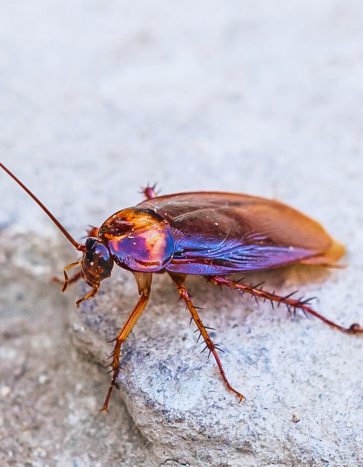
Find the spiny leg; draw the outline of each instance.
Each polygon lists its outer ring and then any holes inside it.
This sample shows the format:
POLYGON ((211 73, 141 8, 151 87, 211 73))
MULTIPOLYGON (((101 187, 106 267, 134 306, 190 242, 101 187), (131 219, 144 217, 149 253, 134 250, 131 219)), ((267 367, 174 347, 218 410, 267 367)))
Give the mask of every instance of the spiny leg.
POLYGON ((112 391, 116 384, 116 381, 120 371, 119 363, 120 359, 121 347, 132 330, 145 308, 148 301, 151 289, 151 281, 152 275, 149 273, 135 273, 135 277, 139 288, 140 297, 135 307, 117 336, 111 342, 115 342, 114 352, 110 355, 112 356, 111 370, 113 374, 107 395, 102 408, 102 412, 108 412, 108 407, 112 392, 112 391))
POLYGON ((154 185, 150 186, 149 185, 144 188, 140 189, 142 190, 141 192, 145 197, 148 200, 157 197, 158 195, 156 191, 156 184, 157 186, 156 182, 154 185))
POLYGON ((281 296, 263 290, 257 286, 252 286, 231 280, 219 276, 215 276, 210 279, 210 281, 213 285, 224 286, 228 286, 229 288, 237 290, 241 293, 247 293, 255 297, 271 301, 272 306, 274 302, 286 305, 288 309, 300 309, 318 318, 330 326, 348 334, 358 334, 363 333, 363 328, 358 323, 354 323, 348 328, 343 327, 319 314, 308 305, 309 300, 296 300, 291 298, 292 293, 286 296, 281 296))
POLYGON ((87 233, 87 237, 92 237, 96 238, 98 237, 98 233, 99 229, 98 228, 91 225, 89 225, 90 228, 87 233))
POLYGON ((185 275, 169 273, 177 289, 180 296, 184 301, 193 319, 197 326, 199 331, 205 342, 206 346, 205 348, 208 348, 210 353, 212 353, 215 359, 219 369, 222 378, 228 390, 236 394, 240 402, 245 401, 245 397, 233 388, 228 381, 217 353, 218 348, 212 341, 208 333, 206 328, 203 324, 197 312, 196 308, 193 304, 189 293, 183 284, 185 280, 185 275))

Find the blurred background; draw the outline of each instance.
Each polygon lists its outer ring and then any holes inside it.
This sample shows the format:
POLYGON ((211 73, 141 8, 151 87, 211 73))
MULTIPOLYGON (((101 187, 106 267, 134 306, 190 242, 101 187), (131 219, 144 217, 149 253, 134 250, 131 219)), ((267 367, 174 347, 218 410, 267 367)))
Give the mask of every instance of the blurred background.
MULTIPOLYGON (((0 133, 1 159, 47 206, 78 240, 82 237, 88 224, 99 225, 113 212, 141 201, 140 187, 157 181, 162 194, 184 191, 209 190, 244 192, 278 199, 321 221, 348 248, 347 265, 362 272, 363 142, 363 5, 355 0, 320 0, 268 1, 222 0, 172 2, 140 0, 121 2, 110 0, 54 0, 12 1, 0 0, 0 133)), ((5 173, 0 173, 0 223, 2 243, 8 253, 1 256, 3 275, 2 308, 11 337, 20 324, 11 321, 13 316, 21 317, 26 327, 37 315, 28 303, 19 311, 8 303, 18 296, 21 285, 13 285, 21 275, 23 284, 33 274, 48 278, 71 251, 42 212, 5 173), (37 247, 26 245, 31 238, 37 247)), ((59 448, 44 447, 44 431, 15 442, 11 429, 23 426, 14 414, 8 419, 5 414, 3 459, 22 461, 28 456, 33 465, 44 465, 62 450, 65 427, 58 432, 59 448), (16 454, 21 444, 31 447, 28 454, 16 454)), ((7 376, 1 395, 5 409, 12 394, 17 394, 10 375, 14 354, 9 351, 4 372, 7 376)), ((113 462, 112 457, 102 457, 94 435, 88 433, 75 450, 91 436, 97 462, 113 462)), ((131 442, 121 458, 124 463, 137 448, 131 442)), ((80 456, 75 465, 91 465, 88 457, 80 456)), ((37 326, 34 333, 43 332, 52 338, 50 329, 37 326)), ((67 454, 59 465, 68 465, 72 456, 67 454)), ((345 285, 357 299, 353 282, 345 285)), ((84 418, 95 409, 92 405, 84 411, 84 418)), ((47 286, 41 294, 49 294, 47 286)), ((34 375, 40 374, 35 365, 34 375)))
MULTIPOLYGON (((1 54, 0 58, 1 112, 0 136, 2 160, 26 182, 34 178, 39 196, 76 232, 90 222, 101 223, 112 211, 138 202, 137 189, 148 182, 158 182, 163 193, 202 189, 239 191, 275 197, 287 201, 293 196, 296 206, 309 210, 314 199, 299 200, 311 185, 321 186, 319 202, 326 202, 334 190, 339 204, 340 183, 336 173, 344 173, 353 184, 362 171, 362 104, 363 60, 362 5, 354 1, 302 1, 284 2, 206 1, 181 3, 137 1, 131 3, 108 1, 52 1, 1 2, 1 54)), ((1 222, 8 221, 8 212, 21 210, 20 193, 14 185, 7 183, 5 191, 7 209, 1 211, 1 222)))

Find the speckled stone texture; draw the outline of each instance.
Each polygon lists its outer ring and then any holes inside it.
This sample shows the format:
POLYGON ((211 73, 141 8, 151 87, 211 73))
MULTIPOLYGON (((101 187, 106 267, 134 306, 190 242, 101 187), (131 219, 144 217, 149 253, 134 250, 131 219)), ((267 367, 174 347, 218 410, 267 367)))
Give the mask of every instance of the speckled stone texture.
MULTIPOLYGON (((315 309, 340 323, 363 322, 362 278, 363 260, 363 154, 362 131, 363 73, 363 5, 354 1, 294 1, 287 3, 234 1, 182 2, 46 1, 0 1, 0 122, 1 161, 8 166, 40 197, 78 241, 90 224, 98 226, 113 212, 140 202, 139 187, 156 180, 164 193, 193 190, 213 190, 243 192, 280 200, 319 220, 331 234, 347 246, 346 268, 322 272, 305 267, 254 275, 249 281, 267 280, 265 287, 286 294, 298 288, 305 297, 316 296, 315 309)), ((363 339, 334 331, 317 320, 289 316, 285 309, 272 310, 268 303, 259 305, 225 289, 223 293, 200 278, 189 278, 187 284, 207 326, 215 327, 212 338, 224 348, 221 359, 230 382, 247 397, 242 405, 224 388, 214 361, 201 352, 187 314, 168 276, 155 276, 150 303, 124 347, 120 388, 111 401, 111 415, 99 414, 110 381, 103 366, 113 347, 105 342, 114 336, 139 298, 133 275, 119 269, 102 286, 99 297, 76 310, 73 301, 87 289, 72 288, 61 300, 59 286, 48 281, 78 255, 40 210, 5 173, 0 173, 1 350, 0 355, 0 463, 6 465, 147 466, 298 466, 357 466, 363 463, 363 339)))
MULTIPOLYGON (((334 465, 343 465, 350 457, 353 466, 361 454, 362 426, 361 422, 362 344, 361 339, 340 334, 317 322, 303 318, 290 319, 286 310, 272 311, 268 303, 257 308, 252 300, 241 300, 239 296, 228 291, 222 295, 202 280, 193 278, 188 281, 196 303, 205 308, 201 313, 206 325, 214 327, 213 337, 223 347, 222 362, 233 386, 242 391, 248 400, 239 405, 236 397, 225 390, 214 361, 199 353, 201 348, 195 341, 194 326, 188 326, 189 315, 182 305, 176 303, 177 293, 166 276, 156 278, 151 302, 124 348, 123 370, 120 379, 122 395, 133 418, 141 431, 152 444, 153 466, 171 457, 188 465, 320 465, 324 459, 334 465)), ((76 338, 101 361, 106 357, 105 341, 117 333, 117 324, 126 320, 127 312, 138 299, 132 276, 122 272, 122 276, 106 285, 102 294, 93 303, 88 302, 73 316, 76 338)), ((318 308, 327 311, 329 316, 350 323, 350 308, 343 303, 348 295, 338 291, 349 278, 339 279, 336 274, 320 284, 317 277, 313 286, 299 284, 302 292, 319 295, 318 308)), ((298 271, 290 269, 284 273, 264 274, 259 277, 267 277, 267 285, 281 291, 291 291, 296 283, 288 279, 298 271), (278 286, 276 275, 285 283, 278 286)), ((355 305, 354 319, 360 317, 355 305)), ((111 410, 115 411, 115 402, 111 401, 111 410)))

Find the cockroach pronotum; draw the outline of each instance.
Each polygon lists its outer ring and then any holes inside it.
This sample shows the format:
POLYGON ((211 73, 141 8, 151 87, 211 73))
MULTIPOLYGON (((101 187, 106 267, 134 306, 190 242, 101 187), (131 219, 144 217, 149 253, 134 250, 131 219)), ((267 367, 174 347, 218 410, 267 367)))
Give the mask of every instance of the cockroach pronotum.
POLYGON ((134 274, 140 297, 128 319, 114 340, 114 350, 112 354, 112 378, 102 411, 107 412, 111 394, 119 375, 121 347, 144 310, 150 295, 153 272, 167 272, 171 278, 205 342, 206 347, 214 357, 225 385, 232 392, 242 401, 246 398, 231 386, 227 379, 217 352, 218 348, 212 341, 184 284, 187 275, 203 275, 212 285, 225 286, 253 296, 286 305, 290 309, 299 309, 318 318, 332 327, 349 334, 363 334, 363 329, 357 322, 346 328, 326 318, 311 308, 308 300, 292 298, 292 294, 281 296, 263 290, 259 285, 253 286, 227 278, 232 274, 271 269, 294 264, 305 264, 327 266, 332 265, 344 255, 346 249, 328 234, 320 224, 290 207, 277 201, 247 195, 218 192, 194 192, 157 196, 154 187, 147 187, 142 191, 146 199, 136 206, 118 211, 109 217, 99 229, 91 228, 84 245, 78 243, 31 191, 0 162, 0 167, 12 177, 37 203, 78 251, 84 253, 81 260, 70 264, 64 268, 63 293, 69 284, 82 278, 91 290, 76 302, 77 307, 85 300, 96 297, 101 281, 110 276, 114 263, 134 274), (75 266, 80 267, 70 279, 66 271, 75 266))

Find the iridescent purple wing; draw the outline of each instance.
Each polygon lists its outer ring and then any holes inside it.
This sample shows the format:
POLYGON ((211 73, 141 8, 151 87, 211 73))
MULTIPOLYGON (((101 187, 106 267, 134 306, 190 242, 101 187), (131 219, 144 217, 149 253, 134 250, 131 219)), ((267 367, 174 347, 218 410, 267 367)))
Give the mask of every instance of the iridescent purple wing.
MULTIPOLYGON (((154 198, 140 203, 138 207, 147 207, 155 211, 168 221, 172 229, 175 242, 175 251, 172 261, 165 267, 169 271, 188 274, 225 274, 274 268, 301 262, 323 263, 313 258, 323 258, 335 243, 320 224, 295 210, 279 202, 251 196, 227 193, 203 192, 195 193, 184 193, 154 198)), ((337 257, 343 255, 344 248, 337 257)))

